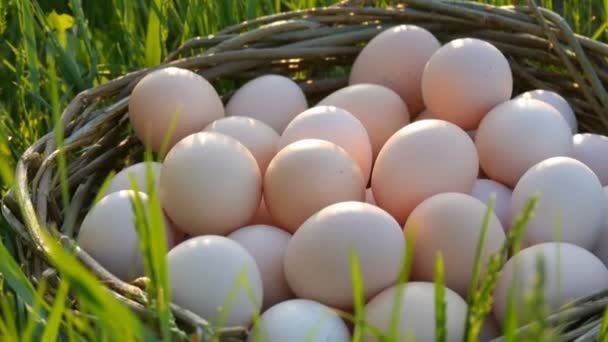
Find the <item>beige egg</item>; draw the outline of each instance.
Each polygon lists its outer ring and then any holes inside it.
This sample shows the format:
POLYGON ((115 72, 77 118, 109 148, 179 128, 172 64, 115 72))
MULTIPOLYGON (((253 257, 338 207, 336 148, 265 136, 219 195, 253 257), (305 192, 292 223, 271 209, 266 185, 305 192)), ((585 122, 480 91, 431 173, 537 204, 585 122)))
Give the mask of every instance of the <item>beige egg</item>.
POLYGON ((529 91, 517 96, 520 97, 529 98, 539 100, 544 102, 554 107, 562 116, 566 121, 571 129, 572 134, 575 134, 578 130, 578 125, 575 113, 569 104, 562 96, 557 93, 553 91, 547 90, 538 89, 536 90, 529 91))
POLYGON ((246 342, 255 342, 259 341, 276 342, 300 341, 315 342, 347 342, 351 341, 348 328, 344 322, 336 312, 330 308, 320 303, 311 300, 301 299, 292 299, 277 304, 264 312, 251 331, 246 342))
POLYGON ((573 152, 572 157, 582 162, 594 171, 604 186, 608 185, 608 137, 598 134, 586 133, 584 134, 575 134, 573 137, 573 152))
POLYGON ((226 116, 242 116, 254 118, 265 123, 274 129, 277 133, 282 134, 284 129, 295 116, 308 108, 307 100, 303 92, 297 83, 284 76, 278 75, 266 75, 255 78, 242 86, 235 92, 226 105, 226 116))
POLYGON ((413 121, 418 121, 428 119, 432 119, 434 118, 432 114, 428 109, 424 109, 419 115, 417 115, 413 121))
POLYGON ((546 103, 532 99, 520 98, 502 103, 490 111, 481 123, 477 131, 475 141, 479 156, 481 166, 488 177, 506 185, 513 188, 521 176, 533 165, 545 159, 556 156, 569 156, 572 152, 572 137, 567 123, 555 109, 546 103))
POLYGON ((424 109, 424 105, 421 90, 421 78, 426 63, 440 47, 439 41, 426 29, 412 25, 400 25, 385 30, 370 40, 354 61, 349 80, 349 84, 370 83, 378 84, 390 88, 400 95, 407 105, 411 113, 416 114, 424 109))
MULTIPOLYGON (((131 177, 134 177, 138 187, 138 191, 148 194, 150 190, 147 185, 148 163, 144 162, 140 162, 129 166, 123 169, 114 175, 104 193, 104 196, 117 191, 126 190, 133 190, 131 183, 131 177)), ((157 192, 158 192, 160 187, 159 184, 160 172, 162 164, 158 162, 150 162, 149 165, 153 178, 153 183, 157 192)))
MULTIPOLYGON (((415 281, 387 288, 366 304, 365 311, 365 318, 367 323, 376 328, 386 335, 391 336, 391 325, 395 304, 399 303, 397 321, 398 337, 394 337, 394 341, 436 341, 435 283, 415 281)), ((445 313, 447 333, 446 341, 453 342, 459 342, 463 340, 465 332, 465 326, 468 307, 464 299, 448 288, 444 288, 445 313)), ((380 341, 367 332, 365 339, 366 342, 380 341)))
POLYGON ((162 205, 171 219, 185 232, 191 235, 217 234, 225 235, 249 223, 259 207, 261 196, 262 182, 259 168, 255 159, 246 147, 235 139, 223 134, 212 132, 199 132, 191 135, 183 139, 170 150, 163 163, 160 180, 160 196, 162 205))
POLYGON ((510 225, 510 210, 512 190, 502 184, 490 179, 477 179, 470 194, 488 206, 493 195, 495 200, 494 205, 494 212, 500 221, 504 229, 508 229, 510 225))
POLYGON ((251 225, 239 229, 227 236, 230 239, 237 242, 248 251, 255 261, 261 274, 263 286, 264 300, 262 308, 265 310, 273 305, 294 297, 293 293, 289 287, 285 278, 283 268, 285 251, 292 235, 285 231, 275 227, 266 225, 251 225))
POLYGON ((174 129, 169 140, 168 150, 186 136, 201 130, 209 123, 224 116, 225 112, 219 95, 210 83, 199 75, 189 70, 173 67, 167 67, 149 73, 136 84, 129 99, 129 119, 138 138, 151 148, 155 152, 159 152, 173 122, 175 120, 174 129))
POLYGON ((264 296, 260 272, 253 257, 248 253, 246 249, 234 241, 225 237, 213 235, 205 235, 192 238, 173 248, 168 254, 167 258, 172 302, 191 311, 210 322, 214 326, 249 326, 253 320, 254 316, 259 313, 264 296), (241 281, 246 281, 249 291, 242 285, 241 281))
POLYGON ((354 253, 357 259, 362 279, 364 298, 369 299, 396 282, 405 256, 406 245, 400 225, 387 213, 378 207, 366 203, 352 201, 333 204, 321 210, 304 222, 293 236, 287 247, 284 264, 286 278, 291 288, 298 297, 315 300, 332 307, 344 309, 352 309, 354 300, 351 268, 351 254, 354 253))
POLYGON ((255 215, 250 224, 252 225, 257 224, 269 225, 274 226, 274 221, 267 209, 263 195, 262 196, 259 207, 258 208, 255 215))
POLYGON ((366 188, 365 201, 365 202, 374 205, 376 205, 375 199, 374 197, 372 188, 371 187, 367 189, 366 188))
POLYGON ((276 131, 266 124, 258 120, 251 118, 239 116, 231 116, 214 121, 206 127, 204 131, 215 132, 224 134, 234 138, 243 144, 252 154, 256 160, 260 168, 262 176, 264 174, 267 166, 276 153, 277 145, 280 137, 276 131))
POLYGON ((406 125, 410 122, 410 115, 406 105, 396 92, 390 89, 376 84, 357 84, 342 88, 329 95, 318 103, 318 105, 332 105, 346 110, 355 116, 363 125, 366 129, 371 143, 373 156, 374 160, 382 147, 389 138, 397 131, 406 125))
POLYGON ((606 214, 601 233, 600 232, 599 239, 598 237, 594 251, 595 255, 604 263, 604 265, 608 266, 608 186, 603 188, 604 196, 605 200, 604 201, 604 211, 606 214))
MULTIPOLYGON (((133 210, 133 203, 138 196, 145 208, 148 208, 148 196, 141 192, 137 193, 131 190, 123 190, 109 194, 104 197, 92 207, 85 217, 80 228, 77 239, 79 246, 83 249, 105 268, 119 278, 125 281, 129 281, 143 275, 144 271, 143 256, 140 250, 140 244, 135 221, 136 217, 133 210)), ((174 239, 170 231, 169 223, 165 220, 166 237, 169 249, 174 243, 174 239)))
POLYGON ((334 203, 346 201, 364 201, 365 187, 360 169, 347 152, 336 144, 324 140, 314 139, 304 139, 291 144, 280 150, 270 163, 264 178, 264 196, 267 209, 278 226, 291 232, 295 232, 302 223, 312 215, 325 207, 334 203))
POLYGON ((368 135, 366 130, 359 120, 346 110, 333 106, 320 105, 309 109, 301 113, 292 120, 284 131, 278 142, 278 146, 277 150, 281 150, 286 146, 294 142, 305 139, 317 139, 326 140, 334 143, 343 148, 359 166, 363 175, 364 181, 367 185, 371 171, 372 159, 372 151, 368 135))
POLYGON ((485 41, 473 38, 455 39, 446 44, 436 51, 426 64, 422 78, 422 91, 424 102, 435 118, 449 121, 467 130, 475 129, 479 124, 482 118, 495 106, 511 98, 513 87, 513 80, 509 64, 506 58, 496 47, 485 41))
POLYGON ((425 199, 433 195, 444 192, 457 192, 470 193, 478 173, 478 159, 474 144, 466 133, 457 126, 445 121, 431 119, 415 122, 401 129, 388 140, 378 156, 373 171, 371 184, 376 202, 379 206, 387 211, 403 224, 412 210, 425 199))
POLYGON ((543 296, 550 312, 554 312, 562 306, 574 300, 601 290, 608 288, 608 271, 599 259, 586 250, 573 244, 550 242, 532 246, 522 250, 512 257, 504 266, 494 294, 494 301, 493 312, 499 322, 504 322, 507 306, 507 301, 509 297, 515 307, 520 326, 530 321, 531 317, 526 315, 526 308, 538 304, 526 303, 526 299, 534 287, 538 277, 537 266, 540 261, 544 267, 543 296), (513 289, 513 297, 509 296, 509 289, 513 289))
POLYGON ((572 158, 566 157, 553 157, 536 164, 525 173, 514 188, 511 199, 510 220, 512 225, 521 213, 526 204, 534 194, 539 194, 539 202, 529 223, 524 234, 524 240, 526 244, 531 245, 544 242, 559 241, 575 244, 587 249, 591 250, 600 234, 606 215, 604 202, 605 200, 602 187, 596 175, 584 164, 572 158))
MULTIPOLYGON (((471 276, 474 268, 476 249, 487 209, 486 205, 477 199, 469 195, 461 193, 442 193, 429 198, 416 207, 409 217, 404 228, 406 237, 415 243, 412 274, 416 280, 433 281, 437 254, 441 252, 445 265, 445 285, 466 298, 469 289, 471 276)), ((496 215, 491 213, 481 257, 481 266, 485 269, 485 265, 491 254, 498 252, 505 240, 505 234, 502 226, 496 215)))

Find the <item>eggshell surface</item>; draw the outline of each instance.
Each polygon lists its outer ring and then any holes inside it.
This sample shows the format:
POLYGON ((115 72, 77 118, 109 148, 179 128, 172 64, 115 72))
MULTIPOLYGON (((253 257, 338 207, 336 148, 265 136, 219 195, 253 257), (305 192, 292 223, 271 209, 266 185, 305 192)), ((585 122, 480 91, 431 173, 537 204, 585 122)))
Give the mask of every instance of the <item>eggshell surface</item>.
POLYGON ((267 166, 276 153, 277 146, 280 136, 269 126, 258 120, 246 117, 236 116, 231 116, 214 121, 203 130, 205 131, 221 133, 232 137, 239 141, 249 150, 256 160, 260 169, 262 175, 264 174, 267 166))
POLYGON ((502 184, 490 179, 477 179, 470 194, 481 201, 486 205, 490 205, 490 200, 494 195, 494 212, 500 221, 504 229, 508 228, 510 224, 510 210, 512 190, 502 184))
POLYGON ((556 109, 562 116, 568 124, 571 130, 572 134, 576 134, 578 130, 578 125, 577 120, 575 114, 573 110, 569 104, 562 96, 557 93, 553 91, 547 90, 538 89, 536 90, 528 91, 518 96, 518 97, 529 98, 539 100, 544 102, 550 105, 556 109))
POLYGON ((502 103, 491 110, 482 121, 477 131, 475 141, 481 166, 488 177, 513 188, 521 176, 531 167, 537 163, 549 158, 557 156, 570 156, 572 152, 572 138, 570 129, 557 110, 542 101, 531 99, 520 98, 502 103))
POLYGON ((519 181, 513 191, 511 202, 510 220, 512 224, 535 193, 539 195, 538 204, 524 234, 524 242, 530 245, 546 242, 559 241, 575 244, 587 249, 592 249, 601 231, 605 218, 604 192, 596 175, 584 164, 572 158, 566 157, 554 157, 543 161, 530 168, 519 181))
POLYGON ((266 225, 253 225, 241 228, 230 234, 228 238, 235 241, 245 248, 254 259, 260 271, 262 279, 264 297, 263 308, 266 309, 277 303, 287 300, 294 296, 285 279, 283 268, 283 263, 285 251, 292 235, 285 231, 275 227, 266 225))
POLYGON ((337 90, 320 101, 318 105, 332 105, 346 110, 355 116, 364 126, 368 134, 371 144, 374 161, 385 142, 396 132, 410 122, 410 116, 408 108, 404 101, 392 90, 383 86, 365 83, 348 86, 337 90))
MULTIPOLYGON (((365 307, 366 322, 386 334, 390 334, 393 308, 400 292, 401 294, 397 325, 399 333, 399 341, 413 340, 418 341, 436 341, 435 288, 434 283, 424 282, 408 282, 408 283, 391 287, 383 291, 371 300, 365 307)), ((467 304, 458 294, 448 288, 444 288, 445 313, 447 333, 446 341, 459 342, 463 340, 467 311, 467 304)), ((379 341, 369 333, 365 337, 365 342, 374 342, 379 341)))
POLYGON ((249 223, 255 214, 260 204, 262 182, 259 168, 255 159, 246 147, 235 139, 223 134, 212 132, 199 132, 191 135, 183 139, 170 150, 163 163, 160 180, 160 196, 161 202, 170 218, 185 232, 191 235, 218 234, 227 234, 249 223))
POLYGON ((224 107, 218 94, 212 85, 205 79, 199 75, 189 70, 173 67, 169 67, 150 72, 139 81, 133 89, 129 101, 129 119, 138 138, 156 152, 160 152, 164 138, 170 134, 168 149, 169 149, 186 136, 201 130, 209 123, 224 116, 225 112, 224 107), (175 119, 173 132, 168 131, 175 119))
MULTIPOLYGON (((475 260, 476 248, 482 228, 487 207, 484 203, 469 195, 461 193, 442 193, 433 196, 421 203, 411 214, 404 227, 407 239, 412 239, 415 247, 412 268, 412 274, 417 280, 434 281, 435 263, 437 254, 441 252, 445 266, 445 285, 464 297, 467 296, 475 260)), ((491 254, 499 251, 505 239, 505 234, 502 226, 495 214, 491 213, 481 258, 481 264, 483 268, 491 254)))
POLYGON ((258 77, 248 82, 242 86, 235 92, 226 105, 226 116, 244 116, 256 119, 265 123, 274 129, 278 134, 282 134, 286 126, 295 116, 308 108, 306 97, 298 85, 290 79, 284 76, 271 74, 258 77))
POLYGON ((278 141, 277 148, 279 150, 294 142, 305 139, 317 139, 326 140, 334 143, 343 148, 359 166, 363 175, 364 181, 367 185, 371 171, 372 159, 372 151, 367 132, 365 128, 357 118, 347 111, 338 107, 321 105, 309 109, 297 115, 289 124, 278 141))
POLYGON ((457 192, 470 193, 478 173, 479 164, 475 145, 467 134, 457 126, 446 121, 430 119, 412 123, 396 132, 387 142, 378 156, 373 170, 371 185, 377 205, 387 211, 403 224, 412 210, 425 199, 433 195, 444 192, 457 192))
POLYGON ((511 258, 504 266, 494 294, 494 304, 493 311, 498 321, 503 322, 505 317, 509 288, 514 287, 513 299, 519 322, 523 324, 530 321, 531 317, 527 317, 525 313, 526 298, 533 288, 538 276, 537 268, 538 262, 542 262, 544 266, 544 280, 543 293, 545 302, 552 313, 571 301, 598 291, 608 288, 608 271, 601 261, 590 252, 578 246, 567 243, 548 242, 540 244, 523 249, 511 258))
POLYGON ((250 333, 247 342, 261 341, 276 342, 292 341, 297 342, 301 341, 318 342, 346 342, 350 341, 350 334, 347 327, 340 317, 330 308, 320 303, 311 300, 301 299, 291 299, 277 304, 264 312, 254 328, 250 333))
MULTIPOLYGON (((597 241, 596 246, 594 250, 595 255, 608 267, 608 214, 607 214, 604 221, 601 232, 597 241)), ((608 213, 608 186, 603 188, 605 200, 604 203, 605 208, 603 212, 608 213)))
MULTIPOLYGON (((134 190, 131 184, 131 177, 134 177, 138 187, 138 191, 148 194, 150 189, 149 190, 147 185, 148 164, 145 162, 141 162, 129 166, 123 169, 114 175, 104 193, 104 196, 114 192, 117 192, 123 190, 134 190)), ((160 172, 162 164, 157 162, 150 162, 149 165, 152 173, 153 181, 156 191, 159 191, 159 182, 160 172)))
POLYGON ((583 134, 577 134, 573 136, 573 153, 572 157, 582 162, 593 170, 600 180, 603 186, 608 185, 608 137, 602 135, 589 133, 585 133, 583 134))
POLYGON ((288 245, 285 257, 285 274, 289 285, 298 297, 315 300, 334 308, 350 309, 353 305, 353 291, 351 271, 351 251, 355 253, 359 266, 364 287, 363 292, 365 298, 369 299, 396 281, 405 255, 406 245, 400 226, 390 215, 378 207, 363 202, 342 202, 328 206, 312 216, 296 231, 288 245))
POLYGON ((295 232, 302 223, 312 215, 327 206, 338 202, 349 201, 363 201, 365 197, 365 186, 360 168, 345 150, 333 143, 324 140, 314 139, 304 139, 291 144, 280 150, 270 163, 264 178, 264 198, 267 209, 278 226, 291 232, 295 232))
POLYGON ((434 118, 449 121, 467 130, 475 129, 483 117, 495 106, 511 98, 513 87, 513 80, 509 64, 504 55, 495 47, 491 44, 482 40, 471 38, 464 38, 451 41, 444 45, 431 56, 426 65, 422 77, 422 93, 426 106, 433 114, 434 118))
POLYGON ((349 84, 372 83, 385 86, 397 92, 405 102, 412 113, 416 114, 424 109, 424 104, 421 92, 421 82, 422 74, 425 65, 434 52, 440 48, 440 43, 430 32, 423 28, 413 25, 400 25, 385 30, 370 40, 354 61, 349 80, 349 84))

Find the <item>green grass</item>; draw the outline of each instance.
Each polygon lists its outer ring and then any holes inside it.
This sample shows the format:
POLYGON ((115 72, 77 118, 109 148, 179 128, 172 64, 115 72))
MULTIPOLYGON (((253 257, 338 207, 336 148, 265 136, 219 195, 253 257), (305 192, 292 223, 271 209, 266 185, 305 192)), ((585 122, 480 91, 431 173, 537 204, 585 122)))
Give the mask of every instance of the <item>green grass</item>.
MULTIPOLYGON (((61 111, 77 93, 134 70, 158 64, 166 55, 191 37, 211 34, 226 26, 267 14, 332 4, 335 0, 224 0, 220 1, 160 0, 119 0, 97 1, 69 0, 3 0, 0 6, 0 197, 14 184, 13 170, 21 153, 45 133, 54 130, 58 146, 63 146, 63 133, 58 122, 61 111)), ((49 242, 52 264, 62 279, 61 284, 53 287, 44 278, 32 282, 22 268, 28 261, 20 242, 0 217, 0 340, 42 341, 107 340, 151 340, 158 337, 168 341, 176 324, 169 310, 169 290, 164 229, 158 195, 153 191, 149 196, 148 207, 136 200, 137 225, 145 260, 145 271, 150 280, 147 305, 153 310, 158 331, 151 331, 145 322, 114 297, 77 260, 73 253, 65 250, 48 236, 42 237, 49 242), (80 314, 73 310, 77 304, 80 314)), ((492 305, 492 293, 507 252, 521 248, 521 235, 534 206, 532 201, 512 231, 504 250, 492 256, 483 273, 480 264, 476 262, 469 303, 466 341, 474 341, 492 305)), ((575 31, 602 41, 608 41, 608 1, 547 0, 538 2, 563 14, 575 31)), ((355 292, 355 340, 361 340, 366 333, 379 334, 375 328, 366 326, 363 307, 363 283, 354 253, 351 265, 355 292)), ((438 342, 446 337, 443 297, 442 259, 438 257, 436 273, 438 342)), ((58 157, 62 210, 70 205, 70 193, 67 187, 66 156, 61 151, 58 157)), ((548 331, 542 324, 543 304, 539 289, 529 302, 535 310, 531 314, 539 325, 535 337, 544 338, 548 331)), ((516 341, 517 309, 510 307, 505 331, 507 341, 516 341)), ((400 333, 396 325, 403 291, 398 291, 390 332, 383 340, 393 341, 400 333)), ((399 280, 400 285, 409 279, 414 245, 408 240, 407 254, 399 280)), ((602 338, 608 338, 608 312, 600 329, 602 338)), ((485 0, 488 4, 509 5, 512 0, 485 0)), ((237 287, 243 286, 254 297, 242 276, 237 287)), ((146 160, 152 160, 151 154, 146 152, 146 160)), ((542 277, 537 285, 542 287, 542 277)))

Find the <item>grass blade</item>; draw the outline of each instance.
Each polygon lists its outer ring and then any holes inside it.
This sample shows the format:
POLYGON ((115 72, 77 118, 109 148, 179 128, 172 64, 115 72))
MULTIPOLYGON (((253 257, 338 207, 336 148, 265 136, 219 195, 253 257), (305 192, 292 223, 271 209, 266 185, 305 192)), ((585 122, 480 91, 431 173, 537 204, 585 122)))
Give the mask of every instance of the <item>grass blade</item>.
POLYGON ((56 341, 59 335, 59 332, 61 325, 62 316, 65 310, 66 301, 68 293, 69 287, 69 282, 61 282, 56 296, 55 298, 55 302, 51 310, 47 324, 46 324, 42 338, 42 342, 51 342, 56 341))
POLYGON ((361 273, 360 264, 355 250, 351 248, 350 255, 350 268, 353 290, 355 322, 354 333, 352 340, 354 342, 364 341, 366 328, 365 315, 365 311, 364 304, 365 306, 364 287, 363 278, 361 273))
POLYGON ((443 258, 440 251, 437 254, 435 265, 435 325, 436 329, 435 330, 436 342, 447 342, 447 329, 446 310, 445 291, 444 268, 443 258))
POLYGON ((146 66, 155 66, 160 64, 162 56, 162 49, 163 41, 162 43, 161 23, 160 18, 164 18, 163 5, 161 0, 150 0, 150 9, 149 13, 145 47, 145 60, 146 66))

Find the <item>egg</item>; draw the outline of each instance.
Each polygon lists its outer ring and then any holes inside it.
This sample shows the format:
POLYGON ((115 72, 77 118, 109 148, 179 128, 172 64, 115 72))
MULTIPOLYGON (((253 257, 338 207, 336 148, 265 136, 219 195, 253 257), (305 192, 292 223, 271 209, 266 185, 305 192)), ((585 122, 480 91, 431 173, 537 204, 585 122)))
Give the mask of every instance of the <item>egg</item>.
POLYGON ((264 174, 267 166, 276 153, 277 145, 280 137, 276 131, 264 123, 258 120, 246 117, 238 116, 231 116, 214 121, 205 128, 204 131, 221 133, 234 138, 243 144, 249 150, 256 160, 260 169, 262 175, 264 174))
POLYGON ((194 237, 176 246, 168 253, 167 260, 172 302, 196 314, 210 322, 214 326, 249 326, 254 316, 259 313, 263 298, 262 278, 255 261, 245 248, 234 241, 225 237, 214 235, 207 235, 194 237), (245 289, 243 281, 250 290, 245 289))
POLYGON ((603 188, 604 196, 604 208, 605 218, 599 238, 597 240, 596 245, 594 251, 596 256, 598 256, 603 263, 608 266, 608 186, 603 188))
POLYGON ((262 196, 259 206, 254 217, 251 221, 250 224, 255 224, 274 225, 274 222, 267 209, 263 195, 262 196))
POLYGON ((578 246, 567 243, 548 242, 525 248, 513 256, 504 266, 494 293, 494 302, 493 311, 498 321, 503 322, 506 315, 508 297, 514 306, 520 325, 527 323, 532 318, 526 316, 526 308, 537 303, 529 303, 527 299, 538 280, 537 264, 542 263, 544 271, 542 294, 550 312, 554 312, 561 307, 571 301, 590 294, 608 288, 608 271, 601 261, 590 252, 578 246), (513 292, 510 298, 509 292, 513 292))
POLYGON ((572 157, 582 162, 592 169, 604 186, 608 185, 608 137, 603 135, 588 133, 576 134, 573 137, 573 152, 572 157))
MULTIPOLYGON (((138 195, 147 212, 149 200, 147 195, 141 192, 137 193, 132 190, 122 190, 110 194, 104 197, 92 207, 83 220, 77 238, 78 244, 102 266, 117 277, 125 281, 130 281, 144 274, 143 256, 140 249, 140 244, 136 224, 136 216, 133 210, 133 204, 138 195)), ((167 248, 171 247, 174 242, 170 229, 169 223, 165 221, 164 225, 166 230, 167 248)))
POLYGON ((529 223, 524 234, 524 241, 529 245, 545 242, 557 241, 568 242, 591 250, 601 231, 605 218, 605 200, 602 187, 596 175, 584 164, 572 158, 566 157, 554 157, 545 160, 535 165, 524 174, 513 190, 511 201, 510 219, 512 225, 522 211, 525 205, 536 192, 539 196, 539 202, 529 223))
POLYGON ((433 113, 434 118, 449 121, 467 130, 476 129, 482 118, 495 106, 511 98, 513 87, 513 80, 509 64, 506 58, 496 47, 485 41, 472 38, 464 38, 450 41, 434 53, 426 64, 422 77, 422 93, 426 107, 433 113))
POLYGON ((350 341, 350 334, 347 327, 340 317, 330 308, 320 303, 311 300, 301 299, 292 299, 277 304, 264 312, 251 331, 248 337, 248 342, 260 341, 275 342, 297 341, 320 342, 346 342, 350 341))
POLYGON ((358 119, 346 110, 333 106, 320 105, 309 109, 296 116, 287 126, 279 140, 277 149, 280 150, 286 146, 294 142, 305 139, 317 139, 326 140, 334 143, 343 148, 359 166, 363 175, 364 181, 367 185, 371 171, 372 159, 372 151, 367 132, 365 128, 358 119))
POLYGON ((426 29, 413 25, 399 25, 385 30, 370 40, 356 58, 353 64, 348 84, 371 83, 378 84, 390 88, 400 95, 407 105, 411 113, 416 114, 424 109, 424 105, 421 90, 421 79, 425 64, 440 47, 439 41, 426 29))
POLYGON ((544 102, 550 105, 556 109, 562 116, 568 124, 573 135, 578 131, 578 126, 576 117, 574 112, 569 104, 562 96, 557 93, 553 91, 547 90, 538 89, 523 93, 519 97, 529 98, 539 100, 544 102))
POLYGON ((494 205, 494 212, 502 224, 503 228, 507 229, 510 225, 510 210, 512 190, 502 184, 490 179, 477 179, 470 194, 488 206, 493 195, 495 200, 494 205))
POLYGON ((149 164, 145 162, 141 162, 129 166, 123 169, 114 175, 104 192, 103 196, 122 190, 134 190, 131 184, 131 177, 133 177, 138 187, 138 191, 148 194, 151 189, 148 189, 147 172, 149 166, 152 173, 153 183, 157 192, 159 191, 159 182, 160 172, 162 164, 158 162, 150 162, 149 164))
POLYGON ((173 67, 166 67, 149 73, 140 80, 133 89, 129 100, 128 111, 129 119, 136 136, 155 152, 160 152, 164 140, 171 132, 168 148, 170 148, 183 138, 201 130, 209 123, 224 116, 225 112, 222 102, 217 92, 209 82, 199 75, 189 70, 173 67), (174 121, 174 128, 172 132, 168 131, 174 121))
POLYGON ((410 116, 408 108, 399 95, 392 90, 383 86, 372 84, 357 84, 342 88, 332 93, 318 103, 318 105, 332 105, 344 109, 354 115, 364 126, 368 134, 370 141, 374 160, 385 143, 395 132, 406 125, 410 122, 410 116))
POLYGON ((482 121, 477 131, 475 141, 481 166, 488 177, 513 188, 521 176, 533 165, 545 159, 557 156, 570 156, 572 152, 572 139, 569 127, 558 111, 546 103, 533 99, 520 98, 502 103, 490 111, 482 121))
POLYGON ((295 232, 302 223, 316 212, 331 204, 344 201, 364 201, 365 187, 361 170, 346 151, 337 145, 328 141, 316 139, 304 139, 288 145, 276 154, 270 163, 264 178, 264 198, 267 209, 278 226, 291 232, 295 232))
POLYGON ((374 197, 373 192, 371 188, 367 188, 369 189, 366 189, 365 200, 365 202, 373 205, 377 205, 376 204, 374 197))
POLYGON ((235 139, 223 134, 212 132, 199 132, 184 138, 169 151, 163 163, 160 179, 160 197, 162 205, 171 219, 185 232, 191 235, 203 235, 208 234, 225 235, 249 223, 260 205, 262 181, 259 167, 255 159, 246 147, 235 139))
POLYGON ((285 279, 283 268, 283 263, 285 251, 292 235, 285 231, 275 227, 266 225, 251 225, 239 229, 227 236, 230 239, 238 243, 247 250, 256 262, 262 278, 264 298, 263 309, 267 309, 273 305, 291 298, 294 296, 285 279))
POLYGON ((354 296, 351 270, 351 252, 355 256, 358 263, 362 280, 364 298, 369 299, 387 287, 393 285, 396 281, 405 256, 406 245, 400 226, 388 213, 377 207, 366 203, 350 201, 333 204, 319 211, 303 223, 295 233, 288 244, 285 256, 284 269, 288 284, 298 297, 315 300, 332 307, 344 309, 352 309, 354 296))
POLYGON ((483 323, 477 339, 481 342, 490 342, 502 335, 501 328, 499 324, 493 316, 494 315, 490 315, 486 317, 483 323))
POLYGON ((284 76, 280 75, 269 74, 255 78, 246 83, 237 90, 232 96, 226 105, 226 116, 244 116, 256 119, 265 123, 275 130, 278 134, 282 134, 284 129, 295 116, 308 108, 307 100, 303 92, 297 83, 284 76))
POLYGON ((412 123, 396 132, 387 142, 380 152, 373 170, 371 185, 377 205, 392 214, 402 225, 414 208, 424 200, 432 195, 444 192, 470 192, 477 177, 479 165, 475 146, 467 134, 457 126, 446 121, 430 119, 412 123))
MULTIPOLYGON (((390 337, 393 313, 396 309, 397 317, 396 321, 399 337, 394 337, 393 341, 436 341, 436 316, 435 311, 436 299, 435 284, 428 282, 419 282, 415 281, 390 287, 383 291, 365 305, 365 318, 367 323, 376 328, 390 337)), ((448 288, 444 288, 445 313, 446 325, 446 341, 453 342, 462 341, 465 333, 465 326, 468 307, 465 301, 456 293, 448 288)), ((365 339, 366 342, 380 341, 367 332, 365 339)))
MULTIPOLYGON (((404 227, 406 237, 412 241, 415 247, 412 268, 412 274, 415 280, 434 281, 436 255, 441 252, 445 265, 445 285, 466 298, 470 285, 470 281, 474 267, 476 250, 487 210, 487 206, 477 199, 469 195, 461 193, 441 193, 428 198, 423 202, 411 213, 404 227)), ((491 212, 481 257, 481 267, 484 268, 490 256, 500 250, 505 240, 505 234, 502 226, 495 214, 491 212)))
POLYGON ((432 114, 428 109, 424 109, 419 115, 417 115, 414 121, 418 121, 428 119, 432 119, 434 118, 432 114))

